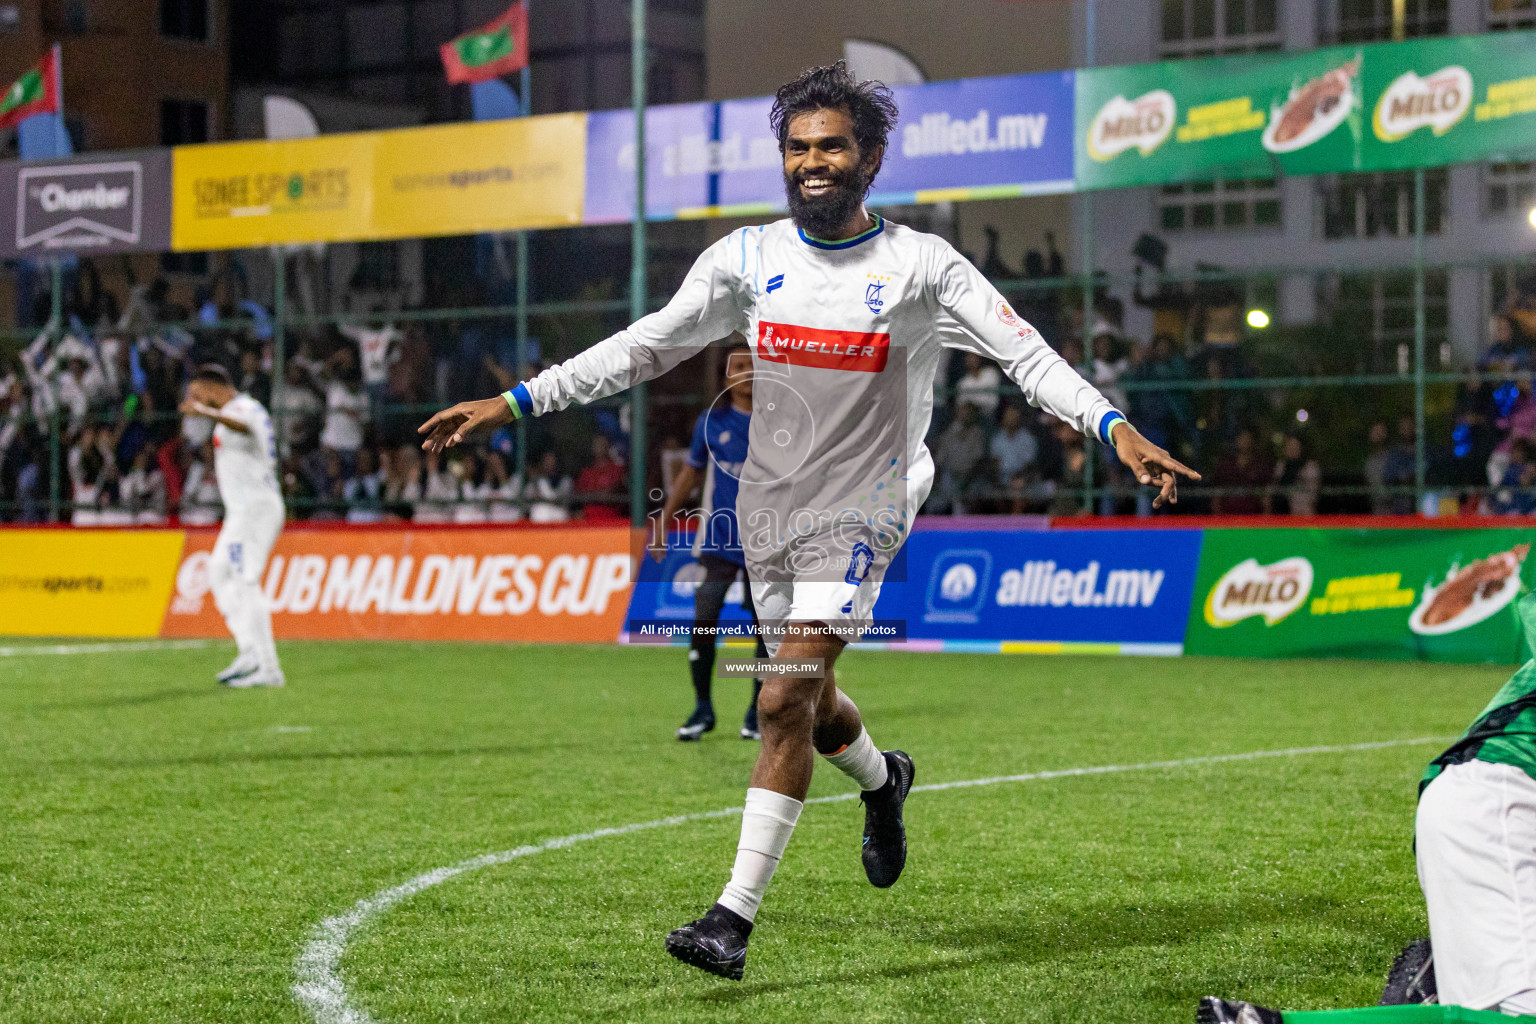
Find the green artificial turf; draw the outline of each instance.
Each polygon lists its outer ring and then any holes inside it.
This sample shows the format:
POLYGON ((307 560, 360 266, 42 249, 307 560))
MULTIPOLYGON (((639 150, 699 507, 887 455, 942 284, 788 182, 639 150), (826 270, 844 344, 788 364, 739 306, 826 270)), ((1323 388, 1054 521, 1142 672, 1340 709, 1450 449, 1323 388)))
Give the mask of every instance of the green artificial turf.
MULTIPOLYGON (((908 803, 910 861, 898 886, 881 892, 865 883, 859 861, 860 807, 850 801, 808 806, 759 916, 744 983, 718 981, 666 957, 661 937, 711 904, 729 873, 740 819, 725 817, 600 838, 461 875, 404 901, 353 936, 339 964, 350 1001, 377 1021, 913 1021, 1188 1022, 1199 995, 1214 993, 1298 1009, 1374 1003, 1393 952, 1426 929, 1410 848, 1416 778, 1439 747, 1431 744, 1086 775, 915 794, 908 803)), ((748 683, 717 683, 721 728, 696 745, 670 739, 692 703, 681 649, 349 643, 284 643, 287 689, 228 692, 211 684, 230 647, 0 657, 0 1022, 299 1022, 313 1019, 292 994, 296 961, 318 922, 383 889, 472 856, 602 828, 740 805, 756 744, 735 737, 748 683)), ((1458 734, 1507 675, 1508 668, 1353 662, 1059 658, 850 652, 839 679, 862 708, 875 742, 913 754, 921 784, 1017 773, 1458 734)), ((823 764, 812 795, 848 793, 852 784, 823 764)))

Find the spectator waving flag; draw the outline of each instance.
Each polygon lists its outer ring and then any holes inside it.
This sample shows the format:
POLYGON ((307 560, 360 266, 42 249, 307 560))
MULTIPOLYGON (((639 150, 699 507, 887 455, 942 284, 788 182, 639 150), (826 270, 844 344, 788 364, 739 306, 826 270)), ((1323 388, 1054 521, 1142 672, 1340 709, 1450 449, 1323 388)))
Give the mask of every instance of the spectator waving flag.
POLYGON ((521 2, 512 5, 505 13, 477 30, 458 37, 439 47, 448 82, 453 84, 482 82, 525 67, 528 63, 527 10, 521 2))
POLYGON ((59 112, 59 70, 57 64, 57 49, 50 51, 40 62, 27 71, 8 88, 0 99, 0 130, 12 128, 25 119, 38 114, 59 112))

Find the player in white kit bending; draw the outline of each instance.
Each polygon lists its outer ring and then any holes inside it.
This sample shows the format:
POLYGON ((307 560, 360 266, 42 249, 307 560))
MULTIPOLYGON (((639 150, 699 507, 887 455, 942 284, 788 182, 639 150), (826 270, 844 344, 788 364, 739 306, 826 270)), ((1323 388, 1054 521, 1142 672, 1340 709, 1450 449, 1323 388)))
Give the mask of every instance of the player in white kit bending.
POLYGON ((237 390, 228 371, 212 363, 196 370, 180 409, 184 415, 205 417, 214 421, 215 473, 226 514, 209 562, 210 585, 217 606, 237 644, 237 655, 232 664, 217 676, 219 682, 232 687, 281 686, 286 682, 276 652, 269 605, 261 584, 267 559, 284 525, 285 511, 276 475, 275 436, 268 411, 250 395, 237 390))
POLYGON ((933 382, 943 346, 976 352, 999 362, 1030 402, 1113 448, 1141 483, 1159 487, 1156 506, 1175 499, 1175 473, 1199 477, 1142 436, 1023 320, 979 272, 944 240, 884 221, 863 206, 898 115, 891 93, 876 83, 857 83, 842 64, 808 71, 778 91, 770 120, 780 142, 790 219, 735 231, 706 250, 666 308, 501 396, 444 410, 421 427, 429 451, 457 444, 471 432, 611 395, 673 367, 716 339, 738 331, 754 343, 754 408, 737 503, 746 567, 769 647, 780 662, 820 661, 825 674, 766 675, 758 706, 763 745, 748 788, 734 869, 719 899, 705 915, 667 936, 667 952, 690 965, 739 981, 756 912, 802 810, 817 753, 860 785, 865 811, 862 863, 870 883, 883 888, 897 881, 907 858, 902 806, 914 780, 913 760, 902 751, 880 751, 865 730, 857 707, 836 685, 832 667, 844 644, 869 628, 882 581, 934 479, 934 463, 923 442, 931 418, 933 382))

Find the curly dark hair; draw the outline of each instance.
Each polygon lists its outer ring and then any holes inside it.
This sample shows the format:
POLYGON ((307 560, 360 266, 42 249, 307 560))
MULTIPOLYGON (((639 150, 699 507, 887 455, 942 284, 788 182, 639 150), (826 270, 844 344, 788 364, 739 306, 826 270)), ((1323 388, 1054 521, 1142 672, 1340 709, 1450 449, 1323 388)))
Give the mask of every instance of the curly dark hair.
POLYGON ((798 78, 778 88, 770 115, 770 125, 778 138, 781 151, 785 148, 790 120, 796 115, 822 109, 840 109, 846 111, 853 121, 855 139, 862 155, 877 147, 885 146, 890 132, 898 120, 899 112, 890 89, 876 81, 856 82, 845 61, 840 60, 832 65, 807 69, 798 78))

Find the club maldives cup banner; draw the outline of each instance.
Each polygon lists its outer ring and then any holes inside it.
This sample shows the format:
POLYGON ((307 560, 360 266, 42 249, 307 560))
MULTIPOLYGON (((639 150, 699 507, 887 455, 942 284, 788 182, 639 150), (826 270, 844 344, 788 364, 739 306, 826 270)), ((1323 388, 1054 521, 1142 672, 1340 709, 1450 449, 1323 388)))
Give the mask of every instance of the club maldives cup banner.
POLYGON ((1536 127, 1536 33, 1500 34, 1328 48, 1296 54, 1253 55, 1085 70, 1076 75, 1076 187, 1105 188, 1176 182, 1221 173, 1233 175, 1307 174, 1433 166, 1485 159, 1530 148, 1536 127))
MULTIPOLYGON (((612 642, 619 633, 631 591, 631 533, 627 527, 571 527, 506 529, 447 529, 287 530, 281 535, 266 568, 262 586, 272 607, 275 633, 279 638, 449 640, 517 642, 612 642)), ((190 530, 175 575, 161 635, 169 637, 218 637, 228 634, 209 587, 208 561, 217 533, 190 530)))
POLYGON ((1514 610, 1515 599, 1526 590, 1531 574, 1529 554, 1536 531, 1525 529, 1207 529, 1185 643, 1186 653, 1254 657, 1345 657, 1512 663, 1526 656, 1514 610))

